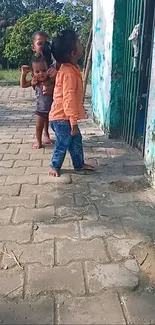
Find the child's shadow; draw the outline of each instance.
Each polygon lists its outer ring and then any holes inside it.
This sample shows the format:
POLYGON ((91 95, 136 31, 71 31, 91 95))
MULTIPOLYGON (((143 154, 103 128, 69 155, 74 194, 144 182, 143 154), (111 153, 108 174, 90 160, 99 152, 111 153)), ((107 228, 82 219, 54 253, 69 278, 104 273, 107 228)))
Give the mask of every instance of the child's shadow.
POLYGON ((71 169, 73 168, 63 169, 62 167, 61 172, 61 174, 66 174, 81 175, 94 174, 95 171, 89 170, 84 170, 80 171, 79 169, 79 171, 74 169, 75 168, 71 169))

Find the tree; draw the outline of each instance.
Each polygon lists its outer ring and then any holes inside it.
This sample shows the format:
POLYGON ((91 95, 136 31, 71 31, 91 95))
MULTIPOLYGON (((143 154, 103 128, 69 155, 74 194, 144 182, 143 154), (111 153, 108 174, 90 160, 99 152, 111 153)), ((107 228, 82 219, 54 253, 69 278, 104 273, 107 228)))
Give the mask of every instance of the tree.
POLYGON ((0 63, 4 63, 5 61, 3 55, 6 43, 6 37, 8 40, 6 29, 9 26, 14 26, 18 19, 22 17, 26 17, 28 14, 33 13, 38 10, 45 8, 49 9, 58 16, 59 14, 60 16, 63 7, 63 3, 60 3, 56 0, 0 0, 0 63))
POLYGON ((6 40, 6 28, 9 26, 14 25, 17 20, 18 19, 22 16, 26 15, 27 13, 27 11, 22 1, 23 0, 0 0, 0 63, 6 66, 6 61, 3 56, 3 52, 5 48, 6 40))
POLYGON ((46 9, 42 9, 32 14, 25 18, 25 17, 18 20, 16 24, 12 27, 7 29, 6 40, 6 44, 4 52, 4 55, 10 62, 19 66, 23 64, 27 64, 30 60, 33 53, 31 49, 32 43, 31 39, 34 32, 38 30, 42 30, 48 33, 50 37, 54 36, 57 31, 62 28, 66 28, 69 24, 68 17, 64 14, 58 17, 55 16, 51 11, 46 9))
POLYGON ((56 0, 25 0, 25 5, 29 13, 31 13, 37 10, 44 9, 49 9, 58 16, 59 14, 60 16, 63 7, 63 3, 61 3, 56 0))
POLYGON ((85 47, 87 42, 90 30, 92 26, 92 0, 77 0, 75 1, 69 0, 65 3, 63 11, 64 9, 64 11, 69 17, 74 29, 76 30, 80 37, 84 47, 85 47))
POLYGON ((1 0, 0 3, 0 20, 3 21, 3 28, 5 24, 5 26, 8 26, 13 25, 17 20, 18 19, 23 16, 27 14, 27 10, 22 1, 23 0, 1 0))

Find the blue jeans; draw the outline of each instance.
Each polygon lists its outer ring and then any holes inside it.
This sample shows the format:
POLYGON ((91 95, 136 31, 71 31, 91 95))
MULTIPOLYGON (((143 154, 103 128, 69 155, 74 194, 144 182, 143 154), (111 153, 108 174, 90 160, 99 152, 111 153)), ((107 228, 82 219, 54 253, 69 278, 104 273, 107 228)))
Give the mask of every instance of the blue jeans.
POLYGON ((72 161, 73 165, 75 169, 80 170, 84 165, 84 157, 82 143, 82 136, 80 132, 80 129, 78 134, 74 136, 71 135, 71 126, 69 121, 65 120, 56 120, 58 121, 54 121, 50 122, 51 128, 52 128, 54 132, 56 137, 56 141, 53 156, 51 159, 51 165, 50 163, 51 168, 57 169, 57 170, 61 169, 63 163, 66 155, 67 150, 69 151, 72 161))

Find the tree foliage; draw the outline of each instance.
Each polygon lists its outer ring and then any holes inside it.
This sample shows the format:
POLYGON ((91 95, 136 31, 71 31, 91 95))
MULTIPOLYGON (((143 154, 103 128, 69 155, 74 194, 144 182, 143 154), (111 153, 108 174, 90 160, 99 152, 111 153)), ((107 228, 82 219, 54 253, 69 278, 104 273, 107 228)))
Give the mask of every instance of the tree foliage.
POLYGON ((3 26, 8 26, 12 25, 21 17, 27 14, 27 10, 22 1, 23 0, 0 0, 0 19, 3 23, 3 26))
POLYGON ((61 28, 72 26, 78 33, 84 46, 86 45, 89 33, 92 23, 92 0, 67 0, 63 1, 55 0, 0 0, 0 63, 3 63, 3 58, 7 58, 11 62, 17 65, 28 62, 32 54, 31 47, 31 37, 33 33, 38 30, 43 30, 48 32, 51 36, 61 28))
POLYGON ((15 23, 20 17, 25 15, 27 14, 27 10, 22 1, 23 0, 0 0, 0 60, 1 62, 0 63, 4 63, 4 58, 3 53, 5 48, 6 42, 6 28, 15 24, 15 23))
POLYGON ((64 7, 64 11, 69 17, 74 29, 76 30, 80 37, 84 47, 86 47, 85 46, 87 42, 90 30, 92 26, 92 0, 75 0, 77 1, 67 0, 64 7))
POLYGON ((49 9, 58 16, 59 14, 60 16, 63 7, 63 3, 61 3, 56 0, 25 0, 24 2, 27 9, 29 13, 31 13, 37 10, 44 9, 49 9))
POLYGON ((33 33, 38 30, 42 30, 48 33, 52 38, 59 29, 67 27, 69 23, 67 15, 63 15, 56 17, 49 9, 42 9, 32 14, 25 18, 25 17, 18 20, 16 24, 12 27, 7 27, 6 38, 6 44, 4 52, 5 57, 11 62, 18 65, 24 64, 28 63, 31 58, 32 54, 31 45, 32 47, 32 42, 31 38, 33 33))

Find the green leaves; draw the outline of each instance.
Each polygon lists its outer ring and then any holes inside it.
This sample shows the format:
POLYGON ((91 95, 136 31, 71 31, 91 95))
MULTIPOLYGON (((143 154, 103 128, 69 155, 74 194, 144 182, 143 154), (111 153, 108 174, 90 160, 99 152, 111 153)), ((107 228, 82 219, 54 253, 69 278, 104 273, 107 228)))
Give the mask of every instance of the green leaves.
POLYGON ((90 30, 92 26, 92 0, 75 0, 77 1, 67 0, 63 10, 69 17, 74 29, 77 31, 82 42, 84 47, 85 47, 87 42, 90 30))
POLYGON ((5 25, 8 26, 14 24, 17 20, 18 19, 22 16, 27 14, 27 10, 22 1, 23 0, 1 0, 0 3, 0 18, 5 21, 5 25))
POLYGON ((58 17, 49 10, 47 9, 42 9, 24 18, 19 19, 15 25, 11 28, 11 32, 7 27, 7 33, 8 35, 4 52, 4 56, 11 62, 19 66, 23 64, 28 64, 33 54, 31 47, 32 47, 32 34, 38 30, 42 30, 48 33, 50 37, 55 36, 56 32, 62 28, 66 28, 69 24, 68 18, 65 14, 58 17))
POLYGON ((68 0, 59 2, 59 0, 0 0, 0 19, 5 22, 0 28, 0 59, 7 59, 16 66, 20 66, 22 64, 28 64, 33 53, 31 47, 31 38, 33 33, 38 30, 46 31, 50 36, 54 36, 59 29, 72 27, 76 30, 80 37, 84 48, 86 45, 89 33, 92 23, 92 0, 68 0))
POLYGON ((56 0, 25 0, 25 4, 27 9, 28 9, 29 12, 32 12, 38 10, 47 8, 49 9, 57 15, 57 16, 61 14, 61 11, 63 7, 63 3, 61 3, 56 0))

